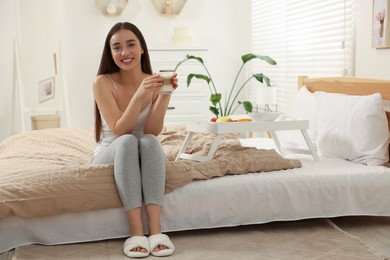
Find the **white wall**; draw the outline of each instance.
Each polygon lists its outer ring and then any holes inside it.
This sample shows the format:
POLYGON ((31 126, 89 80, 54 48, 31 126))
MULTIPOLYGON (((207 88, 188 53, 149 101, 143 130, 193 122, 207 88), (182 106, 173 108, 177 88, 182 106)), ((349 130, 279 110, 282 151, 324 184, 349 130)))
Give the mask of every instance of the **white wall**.
POLYGON ((362 77, 384 79, 390 79, 390 48, 384 49, 376 49, 372 47, 372 18, 373 2, 365 0, 361 1, 357 0, 357 14, 356 37, 356 77, 362 77))
POLYGON ((178 16, 172 17, 161 16, 157 12, 151 1, 143 0, 131 0, 120 17, 111 17, 105 16, 97 9, 93 0, 83 1, 71 0, 59 0, 59 28, 62 53, 63 70, 69 92, 70 127, 93 128, 93 106, 92 83, 97 72, 106 35, 113 24, 119 21, 128 21, 137 25, 143 33, 149 48, 167 47, 172 46, 171 37, 175 26, 186 26, 192 37, 192 45, 196 47, 207 48, 209 52, 209 62, 208 66, 216 82, 220 83, 221 88, 232 83, 233 77, 231 71, 236 69, 240 64, 240 56, 243 51, 243 42, 239 36, 241 31, 237 8, 242 5, 242 1, 236 0, 218 0, 210 1, 206 0, 188 1, 178 16))
POLYGON ((20 71, 24 94, 24 114, 23 116, 26 130, 31 129, 30 115, 53 113, 56 111, 60 112, 63 108, 62 104, 61 83, 57 81, 55 70, 55 64, 53 55, 57 52, 58 38, 56 11, 57 9, 57 0, 36 0, 32 1, 26 0, 19 0, 20 25, 19 26, 20 34, 18 37, 20 44, 20 58, 16 61, 20 63, 20 71), (55 98, 39 103, 39 93, 38 86, 40 81, 45 80, 52 77, 55 77, 55 98))
MULTIPOLYGON (((16 19, 16 6, 20 6, 21 58, 21 72, 25 95, 24 107, 27 113, 41 111, 60 111, 65 117, 64 108, 69 107, 69 123, 63 119, 62 126, 89 128, 93 127, 93 100, 91 87, 98 68, 105 36, 113 24, 119 21, 129 21, 135 23, 142 30, 150 48, 167 47, 171 46, 171 37, 175 26, 186 26, 192 37, 193 46, 209 49, 208 66, 215 81, 221 90, 230 86, 240 64, 240 56, 249 51, 247 22, 250 0, 200 0, 192 1, 188 0, 181 13, 174 17, 159 16, 150 0, 129 0, 128 5, 120 17, 103 16, 96 6, 94 0, 0 0, 0 32, 3 37, 0 43, 0 124, 0 140, 10 135, 13 127, 9 110, 15 102, 10 98, 14 83, 14 39, 17 34, 16 19), (42 103, 38 103, 38 81, 54 75, 54 67, 52 56, 55 51, 61 55, 61 70, 57 76, 55 99, 42 103), (64 103, 64 85, 68 88, 68 103, 64 103), (57 52, 60 44, 61 53, 57 52)), ((356 52, 356 76, 390 79, 390 49, 376 49, 371 47, 372 1, 357 1, 356 52)))
MULTIPOLYGON (((128 21, 134 23, 141 29, 147 41, 149 48, 172 47, 171 40, 174 27, 185 26, 192 37, 192 46, 208 49, 208 67, 220 91, 230 86, 241 63, 240 56, 248 51, 245 33, 242 29, 246 19, 244 10, 248 7, 250 0, 205 0, 187 1, 180 14, 172 17, 162 16, 158 13, 150 0, 129 0, 127 6, 121 16, 117 17, 104 16, 95 4, 95 0, 1 0, 0 5, 0 32, 4 37, 1 43, 1 70, 0 87, 3 93, 12 91, 14 84, 13 67, 9 64, 14 64, 13 49, 13 40, 20 30, 20 69, 25 99, 23 104, 25 113, 26 131, 30 129, 29 115, 57 111, 62 115, 62 127, 92 128, 94 119, 92 85, 98 69, 105 37, 109 30, 118 21, 128 21), (52 76, 56 76, 56 87, 55 98, 42 103, 38 102, 38 85, 40 81, 52 76), (55 75, 53 53, 57 54, 59 72, 55 75), (16 22, 17 13, 20 13, 20 20, 16 22), (66 118, 66 108, 68 108, 69 118, 66 118)), ((7 95, 1 95, 0 110, 1 127, 0 132, 0 140, 11 134, 10 130, 11 120, 5 109, 14 101, 7 95)))
POLYGON ((0 48, 0 109, 0 140, 1 140, 10 135, 13 127, 11 119, 12 113, 12 100, 9 98, 5 98, 12 96, 14 67, 13 59, 14 53, 14 43, 15 29, 16 13, 15 11, 16 7, 14 0, 2 0, 0 7, 0 33, 1 37, 0 48))

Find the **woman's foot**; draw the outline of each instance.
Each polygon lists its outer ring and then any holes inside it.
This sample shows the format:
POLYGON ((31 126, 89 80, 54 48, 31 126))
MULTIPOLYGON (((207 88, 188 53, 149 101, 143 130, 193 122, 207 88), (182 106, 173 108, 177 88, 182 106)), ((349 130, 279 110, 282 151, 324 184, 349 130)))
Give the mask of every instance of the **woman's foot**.
POLYGON ((134 258, 146 257, 150 254, 149 241, 147 237, 145 236, 132 236, 126 240, 123 246, 123 251, 126 256, 134 258))
POLYGON ((152 250, 151 253, 154 256, 168 256, 173 254, 175 250, 175 248, 173 244, 167 235, 163 234, 157 234, 149 236, 148 241, 149 239, 149 245, 152 250))
POLYGON ((148 250, 142 247, 135 247, 137 248, 133 248, 133 249, 129 251, 134 252, 138 252, 147 253, 148 251, 148 250))
POLYGON ((158 252, 162 250, 168 249, 168 247, 164 245, 159 245, 155 247, 152 251, 154 252, 158 252))

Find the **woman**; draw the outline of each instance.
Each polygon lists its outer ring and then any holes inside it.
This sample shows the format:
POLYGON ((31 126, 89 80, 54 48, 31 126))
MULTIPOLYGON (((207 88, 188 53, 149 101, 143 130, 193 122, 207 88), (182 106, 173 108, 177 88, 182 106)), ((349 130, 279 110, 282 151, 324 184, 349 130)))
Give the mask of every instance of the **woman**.
MULTIPOLYGON (((97 78, 95 79, 93 87, 95 102, 95 121, 97 146, 91 164, 99 164, 114 163, 114 175, 117 188, 129 220, 131 237, 126 240, 123 247, 124 253, 130 257, 144 257, 150 254, 157 256, 164 256, 171 255, 174 251, 174 246, 167 235, 161 233, 160 221, 161 207, 163 203, 165 180, 165 157, 161 144, 156 137, 162 130, 165 115, 170 98, 170 93, 158 93, 163 83, 163 79, 158 73, 153 76, 147 46, 143 35, 135 25, 126 22, 114 24, 106 38, 97 78), (141 208, 143 203, 145 204, 148 221, 149 238, 145 236, 143 223, 141 215, 141 208)), ((175 90, 178 86, 176 73, 172 78, 172 85, 175 90)))

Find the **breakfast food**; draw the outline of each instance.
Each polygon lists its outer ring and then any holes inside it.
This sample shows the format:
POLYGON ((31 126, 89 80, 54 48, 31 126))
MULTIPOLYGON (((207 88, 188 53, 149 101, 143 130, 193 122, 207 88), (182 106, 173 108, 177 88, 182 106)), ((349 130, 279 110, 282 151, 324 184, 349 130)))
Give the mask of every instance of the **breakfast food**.
POLYGON ((241 118, 243 119, 232 120, 235 122, 250 122, 253 120, 249 118, 241 118))
POLYGON ((233 122, 233 120, 228 116, 221 116, 223 117, 219 117, 216 121, 217 122, 233 122))
POLYGON ((232 119, 228 116, 223 116, 218 118, 214 117, 210 118, 210 122, 251 122, 254 121, 250 118, 243 118, 232 120, 234 119, 232 119))

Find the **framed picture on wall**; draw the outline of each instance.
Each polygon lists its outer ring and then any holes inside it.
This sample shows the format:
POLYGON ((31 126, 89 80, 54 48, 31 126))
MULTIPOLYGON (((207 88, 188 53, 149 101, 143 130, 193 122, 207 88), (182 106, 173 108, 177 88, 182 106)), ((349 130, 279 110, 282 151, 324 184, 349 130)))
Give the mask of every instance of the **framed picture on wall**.
POLYGON ((388 16, 389 4, 390 0, 373 0, 373 8, 372 31, 372 46, 375 48, 390 48, 390 38, 389 21, 388 16))
POLYGON ((46 79, 39 82, 39 101, 40 103, 50 99, 54 97, 55 85, 55 78, 53 77, 46 79))

